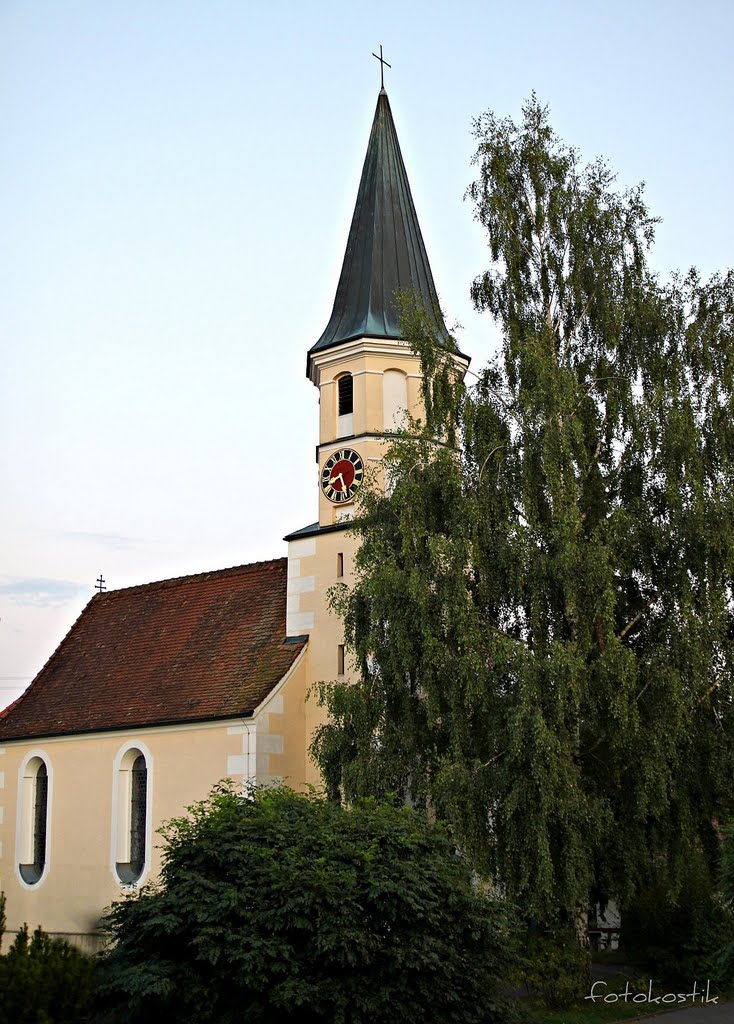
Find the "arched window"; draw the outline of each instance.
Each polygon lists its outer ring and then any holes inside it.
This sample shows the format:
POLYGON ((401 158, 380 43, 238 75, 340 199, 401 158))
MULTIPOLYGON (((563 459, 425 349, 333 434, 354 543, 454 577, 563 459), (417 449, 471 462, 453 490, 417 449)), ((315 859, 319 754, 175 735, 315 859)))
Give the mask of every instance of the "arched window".
POLYGON ((118 879, 127 884, 135 883, 142 875, 146 865, 148 821, 148 771, 146 758, 142 751, 135 747, 125 750, 117 770, 117 824, 115 865, 118 879))
POLYGON ((37 755, 29 759, 24 768, 21 783, 21 787, 19 872, 23 881, 30 885, 37 883, 43 875, 47 860, 48 794, 48 769, 44 760, 37 755))
POLYGON ((337 437, 343 437, 353 434, 353 407, 354 403, 353 386, 353 378, 350 372, 337 377, 337 437))
POLYGON ((339 415, 341 416, 353 412, 353 379, 351 374, 347 373, 338 378, 338 393, 339 415))
POLYGON ((405 419, 408 402, 407 393, 407 378, 403 372, 393 369, 386 369, 383 376, 383 429, 387 431, 395 431, 405 426, 405 419))

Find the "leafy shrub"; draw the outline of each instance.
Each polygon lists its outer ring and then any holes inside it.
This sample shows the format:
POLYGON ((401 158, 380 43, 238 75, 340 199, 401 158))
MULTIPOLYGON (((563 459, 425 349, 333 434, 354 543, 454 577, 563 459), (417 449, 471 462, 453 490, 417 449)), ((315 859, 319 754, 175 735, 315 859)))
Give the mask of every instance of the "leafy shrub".
POLYGON ((582 1001, 589 991, 591 972, 590 952, 580 947, 572 930, 559 928, 549 932, 529 931, 522 945, 525 953, 518 962, 513 979, 516 984, 525 986, 529 993, 537 995, 546 1007, 553 1009, 561 1009, 576 1005, 584 1005, 582 1001))
MULTIPOLYGON (((730 916, 730 921, 734 916, 734 822, 730 822, 724 831, 724 843, 721 872, 722 903, 725 910, 730 916)), ((734 927, 731 927, 721 943, 721 947, 718 951, 715 962, 719 980, 729 988, 734 987, 734 927)))
POLYGON ((105 921, 114 943, 99 963, 103 1007, 110 1020, 140 1024, 162 1020, 186 1024, 260 1022, 371 1022, 501 1022, 509 1015, 498 995, 498 976, 508 963, 509 927, 502 903, 473 885, 468 867, 457 854, 449 832, 443 826, 431 826, 413 810, 366 801, 346 809, 312 795, 297 794, 286 789, 261 789, 247 799, 220 785, 208 799, 190 808, 188 817, 172 821, 162 830, 166 840, 161 881, 114 905, 105 921))
POLYGON ((688 858, 681 870, 677 899, 671 900, 667 894, 674 890, 666 865, 659 864, 656 871, 631 905, 623 909, 621 943, 633 963, 658 979, 674 983, 684 983, 703 978, 720 980, 721 974, 718 954, 723 946, 734 941, 734 916, 717 888, 703 853, 688 858))
POLYGON ((17 934, 6 955, 0 957, 0 1024, 70 1024, 88 1019, 93 993, 93 965, 91 959, 61 940, 51 938, 38 927, 30 938, 25 924, 17 934))

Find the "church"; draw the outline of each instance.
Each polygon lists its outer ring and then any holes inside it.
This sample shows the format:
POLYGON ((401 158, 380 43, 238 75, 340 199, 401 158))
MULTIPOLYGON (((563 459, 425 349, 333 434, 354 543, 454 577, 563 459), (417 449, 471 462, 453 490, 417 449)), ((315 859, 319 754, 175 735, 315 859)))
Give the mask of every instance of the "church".
MULTIPOLYGON (((26 692, 0 715, 0 890, 6 894, 7 942, 26 921, 91 952, 100 947, 100 914, 132 887, 155 880, 160 864, 158 828, 227 777, 239 784, 283 781, 297 789, 320 781, 308 754, 310 740, 324 713, 307 694, 316 681, 350 677, 340 621, 329 608, 327 591, 337 582, 351 583, 357 540, 350 528, 356 492, 368 476, 379 481, 385 444, 408 414, 421 416, 420 361, 403 340, 394 298, 399 290, 417 290, 428 309, 439 306, 385 88, 379 94, 331 318, 321 336, 307 351, 306 374, 318 391, 318 519, 286 536, 287 557, 95 594, 26 692)), ((457 370, 464 373, 469 360, 456 356, 457 370)))

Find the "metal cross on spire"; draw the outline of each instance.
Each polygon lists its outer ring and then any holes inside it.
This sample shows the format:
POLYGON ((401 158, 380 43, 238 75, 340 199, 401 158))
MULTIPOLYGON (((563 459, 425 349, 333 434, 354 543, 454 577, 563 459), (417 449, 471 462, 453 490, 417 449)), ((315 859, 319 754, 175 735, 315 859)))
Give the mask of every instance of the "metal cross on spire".
POLYGON ((106 590, 105 582, 104 578, 100 573, 100 575, 96 582, 96 589, 101 593, 106 590))
POLYGON ((372 54, 375 58, 379 60, 381 65, 381 89, 385 90, 384 89, 384 66, 391 68, 391 64, 383 59, 383 49, 381 44, 379 57, 374 51, 372 54))

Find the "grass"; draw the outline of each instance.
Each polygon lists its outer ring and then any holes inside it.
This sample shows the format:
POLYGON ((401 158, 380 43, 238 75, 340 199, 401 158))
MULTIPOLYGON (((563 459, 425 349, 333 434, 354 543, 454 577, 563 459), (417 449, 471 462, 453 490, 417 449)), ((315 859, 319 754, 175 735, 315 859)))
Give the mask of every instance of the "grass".
MULTIPOLYGON (((526 1004, 532 1015, 533 1020, 543 1024, 615 1024, 619 1022, 635 1020, 639 1018, 702 1006, 700 999, 695 1002, 661 1004, 645 1002, 634 1003, 621 1001, 606 1003, 602 1001, 580 1005, 565 1009, 553 1010, 543 1006, 540 1000, 529 999, 526 1004)), ((717 995, 721 1004, 732 998, 732 992, 722 992, 717 988, 712 990, 711 995, 717 995)), ((657 986, 653 989, 654 995, 661 995, 671 991, 676 991, 675 987, 660 988, 657 986)), ((624 988, 625 978, 619 978, 621 983, 617 989, 610 980, 609 992, 620 991, 624 988)), ((632 984, 631 988, 633 993, 645 990, 644 986, 632 984)))
MULTIPOLYGON (((617 1003, 595 1003, 563 1010, 550 1010, 539 1005, 530 1005, 535 1019, 545 1024, 609 1024, 620 1021, 636 1019, 643 1016, 663 1013, 666 1008, 659 1005, 646 1003, 631 1004, 617 1003)), ((683 1006, 674 1007, 670 1009, 677 1008, 682 1010, 683 1006)))

